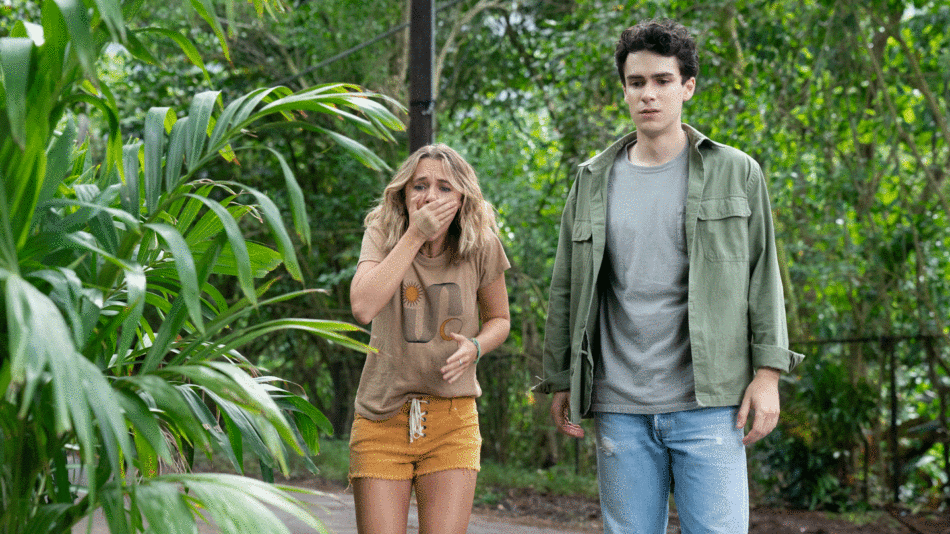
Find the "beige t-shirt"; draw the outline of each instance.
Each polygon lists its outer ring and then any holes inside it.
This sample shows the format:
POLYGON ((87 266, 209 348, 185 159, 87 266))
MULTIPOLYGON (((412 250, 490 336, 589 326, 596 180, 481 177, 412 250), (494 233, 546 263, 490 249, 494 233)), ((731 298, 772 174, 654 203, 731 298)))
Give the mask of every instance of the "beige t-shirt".
MULTIPOLYGON (((367 354, 355 401, 356 413, 370 420, 383 420, 395 415, 412 396, 431 395, 445 398, 460 397, 477 397, 482 394, 473 365, 453 385, 444 380, 440 370, 459 345, 450 335, 453 331, 471 339, 481 330, 476 290, 495 281, 510 265, 498 237, 493 235, 487 245, 468 260, 453 265, 448 251, 432 259, 418 253, 404 276, 400 289, 372 321, 370 345, 379 351, 367 354)), ((364 234, 359 262, 368 261, 380 262, 387 256, 381 246, 384 240, 380 229, 372 226, 364 234)))

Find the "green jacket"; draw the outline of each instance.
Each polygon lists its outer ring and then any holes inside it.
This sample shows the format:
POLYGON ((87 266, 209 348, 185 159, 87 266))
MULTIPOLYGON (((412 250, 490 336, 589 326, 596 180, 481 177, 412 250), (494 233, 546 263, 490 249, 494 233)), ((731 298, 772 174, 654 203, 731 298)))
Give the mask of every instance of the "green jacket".
MULTIPOLYGON (((747 154, 709 139, 685 124, 690 144, 685 222, 689 264, 688 287, 688 321, 697 402, 702 406, 739 405, 756 369, 765 366, 790 372, 804 357, 789 350, 784 301, 767 188, 759 165, 747 154)), ((593 369, 599 358, 599 301, 598 280, 605 255, 606 195, 609 173, 618 151, 636 137, 635 131, 580 166, 564 207, 551 286, 543 354, 544 380, 534 388, 542 393, 571 390, 571 421, 590 416, 593 369)))

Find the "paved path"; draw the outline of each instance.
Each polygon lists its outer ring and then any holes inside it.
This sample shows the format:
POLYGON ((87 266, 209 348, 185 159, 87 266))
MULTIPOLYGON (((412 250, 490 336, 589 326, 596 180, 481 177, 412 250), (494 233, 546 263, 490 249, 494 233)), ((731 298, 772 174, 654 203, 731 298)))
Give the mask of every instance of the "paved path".
MULTIPOLYGON (((357 534, 353 496, 348 493, 325 493, 320 495, 302 494, 295 494, 295 497, 310 504, 315 514, 331 534, 357 534)), ((577 534, 576 530, 559 530, 548 527, 541 528, 504 522, 492 517, 481 516, 473 514, 467 534, 577 534)), ((312 534, 314 531, 292 516, 278 513, 293 534, 312 534)), ((108 529, 100 512, 93 517, 92 534, 108 534, 108 529)), ((418 519, 415 503, 410 508, 408 533, 418 532, 418 519)), ((84 521, 72 529, 72 534, 83 534, 87 532, 88 523, 84 521)), ((215 530, 205 525, 200 525, 199 534, 216 534, 215 530)))

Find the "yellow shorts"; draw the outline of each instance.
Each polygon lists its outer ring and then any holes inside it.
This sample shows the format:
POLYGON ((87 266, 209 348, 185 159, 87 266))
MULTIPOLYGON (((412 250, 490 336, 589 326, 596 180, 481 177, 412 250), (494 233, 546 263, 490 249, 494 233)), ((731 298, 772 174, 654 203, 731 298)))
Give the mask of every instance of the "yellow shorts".
POLYGON ((447 398, 426 396, 418 398, 415 426, 410 430, 410 415, 413 401, 407 402, 397 414, 385 420, 375 421, 356 415, 351 432, 349 478, 375 478, 391 480, 409 480, 434 472, 455 469, 467 469, 479 471, 481 438, 475 399, 471 397, 447 398), (417 431, 413 437, 411 430, 417 431))

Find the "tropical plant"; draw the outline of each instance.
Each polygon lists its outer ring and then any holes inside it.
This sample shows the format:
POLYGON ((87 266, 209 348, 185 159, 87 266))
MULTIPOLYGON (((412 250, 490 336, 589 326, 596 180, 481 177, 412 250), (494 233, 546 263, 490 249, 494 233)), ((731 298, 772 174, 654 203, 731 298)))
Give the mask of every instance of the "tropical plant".
MULTIPOLYGON (((255 313, 261 308, 311 291, 267 295, 280 265, 296 280, 302 280, 293 240, 275 203, 266 193, 233 181, 208 180, 203 171, 213 165, 237 164, 241 140, 250 129, 285 128, 315 130, 333 139, 371 168, 386 165, 359 142, 318 124, 308 114, 357 124, 367 135, 389 140, 402 125, 377 96, 344 84, 328 84, 295 93, 281 86, 256 90, 225 104, 218 91, 204 91, 194 96, 186 117, 162 107, 149 109, 139 136, 123 143, 119 108, 107 84, 96 74, 97 62, 110 43, 120 44, 140 61, 156 62, 148 47, 149 35, 172 39, 200 69, 206 69, 194 44, 174 29, 133 25, 139 3, 114 0, 45 0, 27 12, 40 12, 40 22, 17 21, 0 41, 0 286, 2 290, 0 339, 0 533, 64 532, 101 507, 113 533, 134 533, 160 523, 167 532, 196 532, 196 516, 214 522, 221 532, 288 532, 265 503, 298 517, 319 531, 318 522, 284 488, 232 475, 191 473, 196 453, 221 454, 243 475, 245 453, 258 459, 265 479, 272 482, 274 468, 288 475, 288 453, 310 456, 318 451, 320 433, 331 430, 324 416, 278 378, 261 374, 240 351, 247 343, 284 328, 306 331, 346 347, 363 350, 365 346, 345 335, 357 328, 345 323, 315 319, 260 320, 255 313), (93 109, 104 124, 102 151, 77 131, 75 116, 93 109), (209 280, 235 277, 241 298, 228 300, 209 280), (250 226, 266 225, 277 249, 244 238, 250 226)), ((281 168, 298 240, 309 246, 310 236, 303 194, 290 167, 276 150, 263 146, 281 168)), ((227 56, 228 44, 211 0, 193 0, 193 10, 212 28, 227 56)), ((259 16, 281 3, 255 0, 259 16)))

